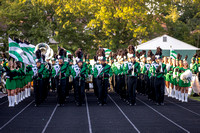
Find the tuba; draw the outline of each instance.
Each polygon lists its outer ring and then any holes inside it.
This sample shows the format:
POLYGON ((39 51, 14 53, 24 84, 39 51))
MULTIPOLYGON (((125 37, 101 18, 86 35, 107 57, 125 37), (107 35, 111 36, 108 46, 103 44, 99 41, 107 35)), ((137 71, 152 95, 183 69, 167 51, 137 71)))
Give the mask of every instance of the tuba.
POLYGON ((54 53, 53 51, 48 44, 44 43, 40 43, 36 45, 35 49, 34 53, 35 52, 39 49, 41 50, 41 53, 43 56, 44 54, 46 59, 51 59, 53 57, 54 53))

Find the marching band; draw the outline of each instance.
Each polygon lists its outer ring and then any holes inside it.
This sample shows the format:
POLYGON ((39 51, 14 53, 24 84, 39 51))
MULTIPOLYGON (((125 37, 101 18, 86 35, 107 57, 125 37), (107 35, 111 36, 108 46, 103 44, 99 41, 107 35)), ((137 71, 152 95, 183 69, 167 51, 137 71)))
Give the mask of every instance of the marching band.
POLYGON ((64 106, 66 100, 69 96, 69 91, 73 89, 74 93, 75 104, 78 106, 85 104, 85 89, 94 88, 94 93, 97 98, 97 102, 99 106, 107 105, 107 100, 108 88, 112 88, 126 104, 132 106, 136 105, 136 94, 147 96, 149 100, 155 102, 156 105, 164 105, 164 95, 171 97, 183 102, 188 102, 188 97, 191 93, 192 89, 197 95, 199 92, 200 65, 198 61, 198 56, 196 53, 191 60, 190 66, 187 61, 187 55, 182 61, 180 53, 178 54, 176 59, 162 55, 162 49, 158 47, 155 54, 150 50, 146 53, 145 49, 140 52, 136 51, 133 45, 129 45, 127 49, 120 49, 115 53, 110 52, 110 56, 106 56, 104 48, 99 48, 96 53, 93 63, 90 64, 89 58, 89 54, 84 54, 81 48, 77 49, 74 56, 71 54, 67 54, 65 48, 59 48, 59 53, 54 55, 51 59, 47 58, 39 48, 35 50, 36 60, 35 59, 36 65, 25 65, 24 63, 17 61, 11 57, 3 63, 3 67, 6 74, 6 87, 8 95, 9 107, 13 107, 31 95, 31 86, 33 86, 36 107, 40 105, 47 97, 50 90, 53 92, 57 92, 57 102, 59 106, 64 106))

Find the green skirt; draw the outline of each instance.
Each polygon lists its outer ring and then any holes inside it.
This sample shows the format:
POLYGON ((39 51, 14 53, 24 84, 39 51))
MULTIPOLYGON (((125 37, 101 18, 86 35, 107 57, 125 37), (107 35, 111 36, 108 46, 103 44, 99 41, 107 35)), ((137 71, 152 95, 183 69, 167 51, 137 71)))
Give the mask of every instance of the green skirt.
POLYGON ((167 73, 165 77, 165 81, 171 82, 169 81, 171 81, 171 77, 169 73, 167 73))
POLYGON ((16 88, 20 88, 21 86, 21 80, 20 79, 16 79, 16 88))
POLYGON ((190 81, 188 82, 184 82, 183 80, 179 80, 179 86, 182 87, 190 87, 191 85, 190 81))
POLYGON ((11 90, 15 90, 16 88, 16 80, 12 80, 8 79, 6 81, 6 89, 11 90))

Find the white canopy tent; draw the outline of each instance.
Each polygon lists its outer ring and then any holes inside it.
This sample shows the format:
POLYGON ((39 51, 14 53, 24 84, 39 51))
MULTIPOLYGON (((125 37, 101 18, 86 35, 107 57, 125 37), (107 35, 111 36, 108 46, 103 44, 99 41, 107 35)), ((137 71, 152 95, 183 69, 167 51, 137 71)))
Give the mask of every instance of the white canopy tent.
POLYGON ((200 50, 200 49, 196 47, 179 40, 174 38, 167 35, 162 35, 164 36, 161 36, 147 42, 141 44, 137 46, 136 50, 144 50, 148 51, 149 50, 153 50, 151 51, 155 54, 157 47, 161 47, 163 51, 163 56, 170 56, 170 51, 171 47, 176 53, 178 53, 182 55, 182 60, 187 54, 188 56, 188 63, 190 63, 192 57, 196 52, 198 50, 200 50))
POLYGON ((175 50, 198 50, 200 49, 196 47, 191 45, 179 40, 174 38, 167 35, 162 35, 164 36, 161 36, 147 42, 143 43, 140 45, 138 45, 136 49, 139 50, 155 50, 158 48, 156 47, 160 47, 164 50, 170 50, 170 48, 174 49, 175 50))

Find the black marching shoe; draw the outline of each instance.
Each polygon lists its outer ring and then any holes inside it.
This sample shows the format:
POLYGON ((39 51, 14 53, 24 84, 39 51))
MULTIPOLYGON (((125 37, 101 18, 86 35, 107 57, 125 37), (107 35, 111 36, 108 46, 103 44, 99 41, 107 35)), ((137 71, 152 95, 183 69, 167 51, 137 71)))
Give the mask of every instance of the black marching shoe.
POLYGON ((103 104, 101 103, 99 103, 99 106, 103 106, 103 104))
POLYGON ((164 106, 164 103, 159 104, 162 106, 164 106))

